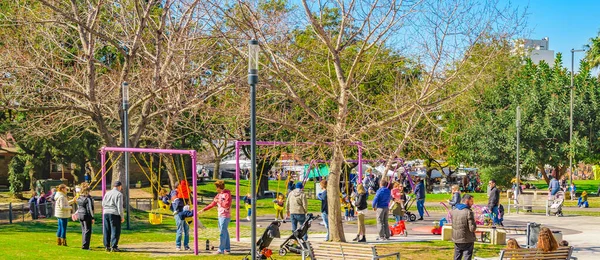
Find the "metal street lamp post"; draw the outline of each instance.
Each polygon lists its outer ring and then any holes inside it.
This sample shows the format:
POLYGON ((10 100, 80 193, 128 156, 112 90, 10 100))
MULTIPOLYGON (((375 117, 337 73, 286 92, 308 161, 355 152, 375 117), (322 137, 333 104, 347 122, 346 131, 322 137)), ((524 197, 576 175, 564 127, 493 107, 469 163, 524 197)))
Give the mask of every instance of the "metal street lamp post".
POLYGON ((251 88, 250 93, 251 102, 250 121, 251 157, 251 196, 252 194, 251 207, 251 259, 256 259, 257 250, 256 245, 256 181, 257 177, 256 170, 256 85, 258 82, 258 62, 259 46, 257 40, 253 39, 248 42, 248 82, 251 88))
MULTIPOLYGON (((127 149, 129 145, 128 120, 128 113, 129 105, 128 101, 129 97, 129 82, 122 82, 122 97, 123 119, 123 147, 127 149)), ((130 193, 129 176, 129 152, 125 152, 124 157, 125 185, 125 196, 126 218, 126 228, 130 230, 130 208, 129 197, 130 193)))
POLYGON ((519 190, 520 182, 520 137, 521 117, 521 113, 520 106, 517 106, 516 113, 516 119, 517 137, 517 141, 516 146, 517 144, 516 151, 516 179, 517 191, 519 190))
POLYGON ((579 50, 571 49, 572 58, 571 61, 571 73, 570 96, 570 121, 569 144, 569 172, 570 170, 569 186, 572 184, 573 180, 572 181, 573 172, 572 163, 574 155, 574 148, 572 143, 573 131, 573 112, 574 78, 574 53, 577 52, 583 52, 586 50, 579 50))

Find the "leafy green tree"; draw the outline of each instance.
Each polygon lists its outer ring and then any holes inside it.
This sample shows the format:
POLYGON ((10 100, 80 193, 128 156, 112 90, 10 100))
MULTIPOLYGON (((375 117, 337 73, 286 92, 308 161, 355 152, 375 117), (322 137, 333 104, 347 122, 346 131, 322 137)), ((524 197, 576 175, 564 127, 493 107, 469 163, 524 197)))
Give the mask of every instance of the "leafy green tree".
POLYGON ((600 67, 600 33, 599 31, 598 36, 591 38, 590 39, 590 43, 587 45, 588 49, 586 52, 586 59, 589 64, 592 68, 596 68, 600 67))
MULTIPOLYGON (((465 121, 465 127, 461 134, 456 137, 456 146, 452 149, 463 152, 455 155, 461 161, 480 164, 486 167, 496 167, 498 174, 514 173, 516 158, 516 107, 521 106, 521 145, 520 150, 522 163, 521 167, 524 174, 541 172, 545 180, 549 181, 544 165, 551 165, 561 178, 568 168, 569 148, 569 89, 570 75, 566 69, 560 66, 562 55, 558 54, 553 68, 544 63, 535 65, 529 60, 514 73, 501 79, 494 85, 483 89, 478 98, 474 99, 471 105, 478 108, 465 121)), ((589 65, 583 61, 580 72, 575 78, 574 125, 574 139, 575 162, 590 160, 598 147, 598 127, 597 100, 600 96, 597 78, 590 77, 589 65)))

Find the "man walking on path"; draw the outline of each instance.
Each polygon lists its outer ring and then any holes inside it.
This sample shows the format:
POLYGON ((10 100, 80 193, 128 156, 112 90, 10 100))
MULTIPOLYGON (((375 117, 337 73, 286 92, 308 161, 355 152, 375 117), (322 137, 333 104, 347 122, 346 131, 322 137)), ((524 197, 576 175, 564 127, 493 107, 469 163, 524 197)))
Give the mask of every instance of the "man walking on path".
POLYGON ((423 220, 424 213, 425 193, 424 181, 421 179, 419 179, 414 191, 416 197, 417 203, 417 207, 420 217, 418 220, 423 220))
MULTIPOLYGON (((287 212, 290 217, 292 224, 292 232, 298 229, 298 227, 302 226, 306 219, 307 209, 307 199, 306 195, 303 191, 303 186, 302 182, 298 182, 295 186, 295 189, 291 191, 287 199, 286 206, 287 212)), ((304 240, 306 241, 308 237, 305 234, 304 240)))
POLYGON ((455 244, 454 256, 454 260, 463 260, 463 256, 465 260, 471 260, 473 255, 474 243, 476 240, 475 229, 476 231, 476 223, 474 218, 474 214, 470 207, 473 205, 473 197, 469 194, 465 194, 462 199, 461 204, 456 205, 456 208, 452 210, 452 238, 455 244))
POLYGON ((493 216, 493 224, 501 224, 498 217, 499 217, 499 206, 500 192, 497 188, 496 186, 496 182, 493 178, 488 182, 490 189, 490 193, 488 201, 488 209, 492 210, 493 216))
POLYGON ((375 240, 388 240, 390 236, 390 232, 388 223, 389 209, 389 204, 391 196, 391 192, 388 188, 388 182, 385 180, 381 180, 380 187, 377 191, 372 203, 373 208, 376 213, 377 226, 379 233, 379 237, 375 240))
POLYGON ((106 251, 119 252, 118 246, 121 230, 121 225, 124 221, 123 201, 122 186, 121 181, 116 181, 113 186, 112 190, 106 193, 102 201, 103 213, 103 240, 106 251))

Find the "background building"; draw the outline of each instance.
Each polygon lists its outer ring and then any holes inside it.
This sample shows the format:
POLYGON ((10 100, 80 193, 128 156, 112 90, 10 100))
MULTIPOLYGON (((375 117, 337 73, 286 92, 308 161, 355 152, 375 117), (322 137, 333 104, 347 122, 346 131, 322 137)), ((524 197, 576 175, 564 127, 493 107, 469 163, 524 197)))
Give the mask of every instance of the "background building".
POLYGON ((534 64, 539 65, 540 62, 543 61, 552 67, 554 65, 555 57, 555 52, 549 49, 549 37, 544 38, 539 40, 533 39, 522 39, 517 42, 516 46, 517 53, 528 56, 534 64))

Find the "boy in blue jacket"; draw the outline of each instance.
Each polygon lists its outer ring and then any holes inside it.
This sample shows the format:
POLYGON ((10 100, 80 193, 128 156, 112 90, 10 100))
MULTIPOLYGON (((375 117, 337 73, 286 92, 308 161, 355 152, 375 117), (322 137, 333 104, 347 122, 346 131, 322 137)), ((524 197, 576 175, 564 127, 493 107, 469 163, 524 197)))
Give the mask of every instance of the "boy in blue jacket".
POLYGON ((189 217, 193 217, 194 213, 190 209, 189 204, 177 210, 174 213, 177 228, 176 241, 176 250, 181 251, 181 243, 182 233, 184 237, 183 240, 184 250, 190 250, 189 243, 189 225, 185 219, 189 217))

